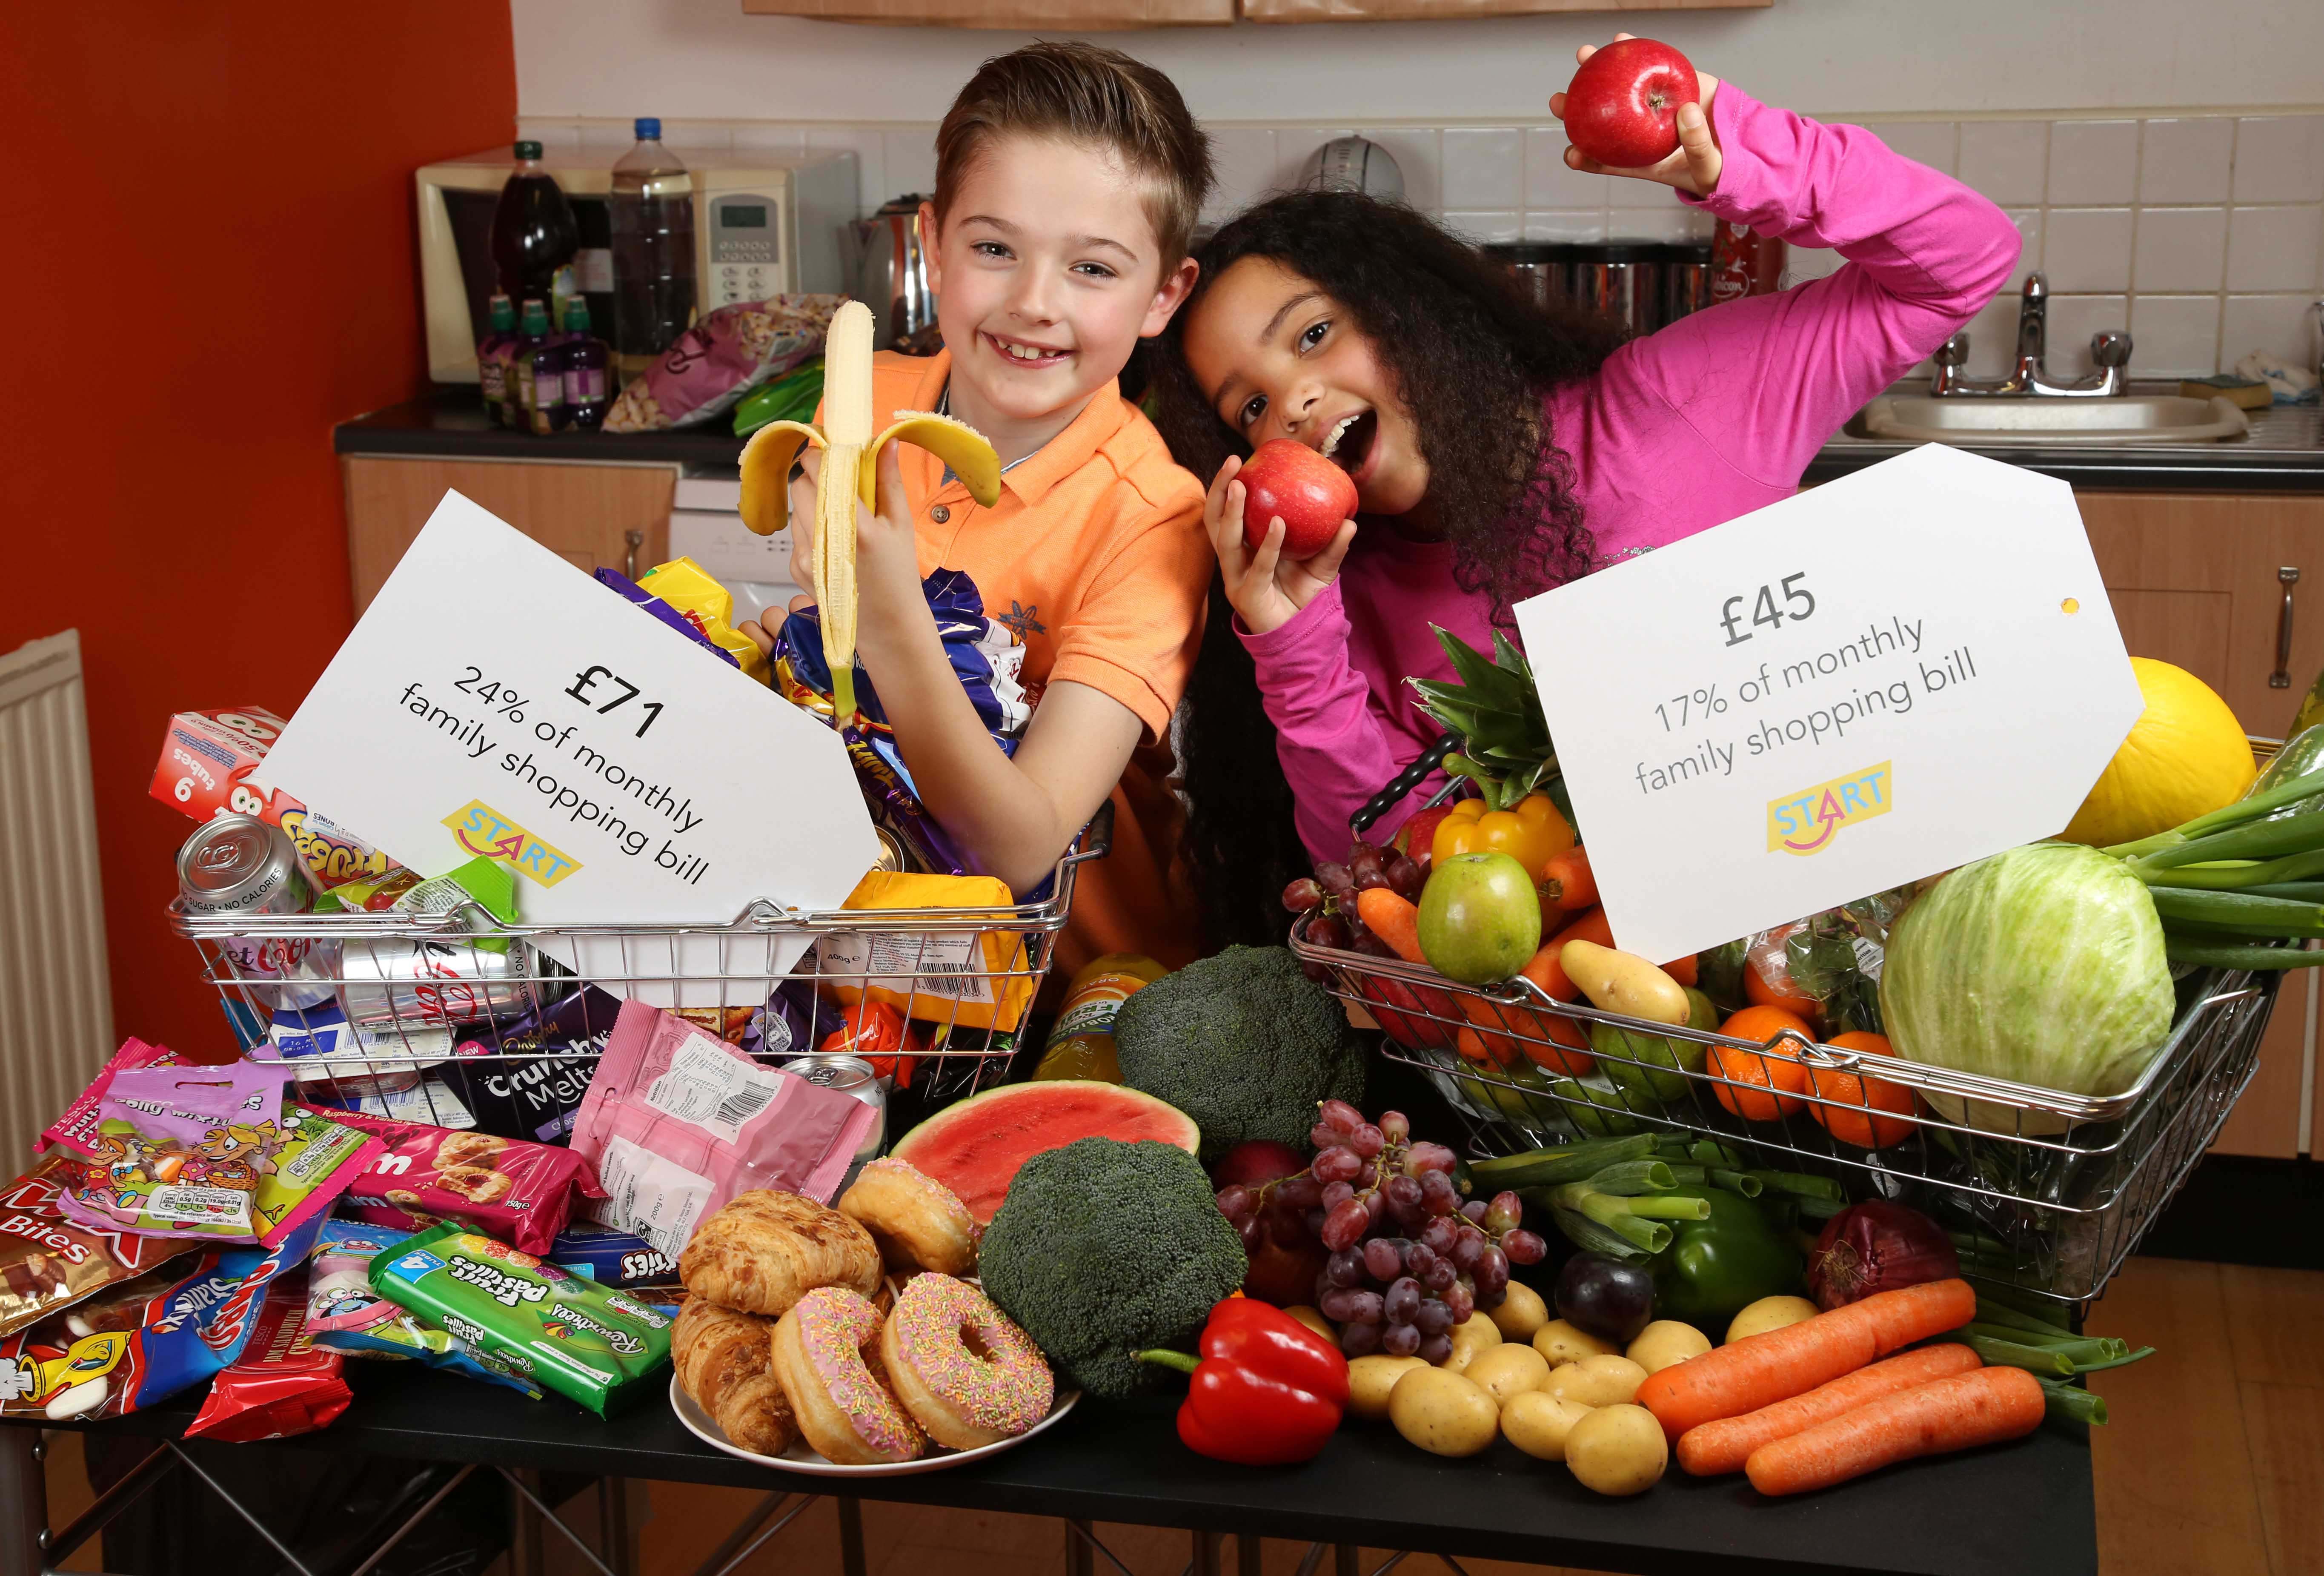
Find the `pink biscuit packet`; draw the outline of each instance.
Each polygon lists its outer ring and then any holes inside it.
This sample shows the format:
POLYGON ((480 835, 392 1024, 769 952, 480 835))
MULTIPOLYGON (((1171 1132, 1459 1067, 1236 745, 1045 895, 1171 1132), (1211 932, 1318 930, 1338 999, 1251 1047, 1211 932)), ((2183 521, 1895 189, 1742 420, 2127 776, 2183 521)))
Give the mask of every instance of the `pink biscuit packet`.
POLYGON ((601 1222, 643 1238, 673 1259, 681 1253, 697 1221, 746 1190, 773 1188, 830 1202, 856 1152, 879 1118, 870 1106, 779 1068, 762 1066, 729 1044, 683 1019, 633 1000, 625 1002, 577 1119, 571 1147, 595 1162, 608 1196, 595 1214, 601 1222))
POLYGON ((472 1131, 393 1120, 357 1111, 332 1110, 328 1118, 383 1140, 387 1150, 349 1186, 337 1213, 364 1222, 416 1231, 448 1218, 530 1253, 542 1254, 568 1221, 578 1200, 603 1198, 589 1159, 570 1149, 472 1131))

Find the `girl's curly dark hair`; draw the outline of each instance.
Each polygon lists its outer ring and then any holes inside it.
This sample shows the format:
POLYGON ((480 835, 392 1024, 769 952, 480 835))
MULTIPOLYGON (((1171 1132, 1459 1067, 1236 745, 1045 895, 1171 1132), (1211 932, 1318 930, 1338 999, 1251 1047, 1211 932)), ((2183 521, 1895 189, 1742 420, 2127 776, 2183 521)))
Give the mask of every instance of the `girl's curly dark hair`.
MULTIPOLYGON (((1545 309, 1521 297, 1500 267, 1415 209, 1347 192, 1306 191, 1276 197, 1244 212, 1198 249, 1200 280, 1164 335, 1151 371, 1154 419, 1176 458, 1206 484, 1229 455, 1248 454, 1248 445, 1220 419, 1185 361, 1183 332, 1208 288, 1243 258, 1270 258, 1320 288, 1368 340, 1396 381, 1428 466, 1432 522, 1453 547, 1456 583, 1491 596, 1498 622, 1517 600, 1587 572, 1594 547, 1572 486, 1572 465, 1547 428, 1542 400, 1551 387, 1591 374, 1622 339, 1611 322, 1562 305, 1545 309)), ((1192 806, 1186 847, 1198 886, 1207 945, 1279 942, 1284 923, 1277 895, 1308 867, 1249 655, 1235 635, 1222 585, 1214 579, 1205 635, 1188 693, 1180 739, 1181 778, 1192 806)))

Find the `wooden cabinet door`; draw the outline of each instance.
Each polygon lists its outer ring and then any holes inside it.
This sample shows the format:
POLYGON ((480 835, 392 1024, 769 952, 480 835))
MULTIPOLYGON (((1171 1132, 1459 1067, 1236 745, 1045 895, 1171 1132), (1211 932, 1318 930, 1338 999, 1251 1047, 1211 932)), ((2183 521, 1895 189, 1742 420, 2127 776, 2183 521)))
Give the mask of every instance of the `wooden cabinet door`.
MULTIPOLYGON (((2324 498, 2200 494, 2081 493, 2077 500, 2128 650, 2184 667, 2221 694, 2250 733, 2282 736, 2324 661, 2324 498), (2295 568, 2284 687, 2273 687, 2285 585, 2279 575, 2295 568)), ((2286 981, 2261 1049, 2259 1068, 2215 1147, 2227 1153, 2286 1157, 2298 1154, 2302 1076, 2314 1054, 2308 1038, 2310 972, 2300 971, 2286 981)))
POLYGON ((355 612, 360 615, 447 491, 456 491, 589 573, 606 566, 633 576, 665 559, 677 476, 675 466, 449 460, 352 456, 343 460, 355 612))

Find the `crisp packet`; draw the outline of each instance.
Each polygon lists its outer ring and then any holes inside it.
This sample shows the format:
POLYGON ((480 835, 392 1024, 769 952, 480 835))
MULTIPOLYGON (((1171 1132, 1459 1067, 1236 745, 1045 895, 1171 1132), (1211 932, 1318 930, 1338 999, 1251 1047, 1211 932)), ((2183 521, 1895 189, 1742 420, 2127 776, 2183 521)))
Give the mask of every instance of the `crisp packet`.
POLYGON ((640 1299, 578 1277, 508 1245, 446 1221, 374 1258, 371 1272, 373 1287, 386 1296, 602 1416, 650 1392, 650 1378, 669 1358, 671 1314, 640 1299))
POLYGON ((770 666, 767 655, 750 639, 733 627, 733 597, 724 585, 688 558, 680 558, 651 568, 638 583, 639 588, 664 603, 687 620, 711 643, 732 656, 744 674, 762 684, 770 683, 770 666))
MULTIPOLYGON (((973 932, 849 931, 822 935, 817 946, 821 983, 846 1005, 869 998, 923 1021, 967 1028, 1015 1029, 1033 995, 1034 984, 1023 937, 1016 932, 997 929, 973 932)), ((1002 918, 1014 901, 1007 883, 994 877, 942 875, 873 871, 866 874, 842 906, 844 909, 984 909, 991 917, 1002 918)))
POLYGON ((677 1260, 636 1235, 590 1222, 573 1224, 558 1234, 547 1257, 560 1268, 600 1284, 627 1289, 680 1285, 677 1260))
POLYGON ((779 377, 821 350, 831 318, 845 297, 834 294, 779 294, 761 301, 736 303, 703 314, 641 375, 628 379, 602 424, 607 433, 638 432, 698 424, 727 410, 752 386, 779 377))
POLYGON ((344 1376, 342 1353, 315 1344, 305 1328, 308 1304, 306 1287, 285 1279, 273 1284, 260 1312, 256 1328, 239 1359, 218 1373, 195 1420, 185 1428, 184 1434, 241 1443, 316 1432, 336 1420, 353 1400, 344 1376))
POLYGON ((88 1227, 167 1237, 212 1237, 271 1246, 308 1219, 322 1213, 383 1146, 315 1112, 283 1109, 279 1070, 246 1061, 213 1068, 142 1067, 115 1070, 100 1104, 98 1130, 85 1153, 93 1163, 58 1199, 61 1212, 88 1227))
POLYGON ((44 1416, 52 1420, 107 1417, 143 1409, 216 1374, 241 1356, 255 1325, 254 1313, 278 1274, 305 1261, 323 1221, 311 1216, 271 1247, 213 1249, 164 1267, 0 1341, 0 1416, 44 1416))
POLYGON ((564 1143, 570 1134, 600 1054, 611 1039, 622 1000, 594 985, 586 985, 507 1026, 490 1030, 486 1037, 464 1039, 445 1075, 458 1085, 480 1128, 545 1143, 564 1143))
POLYGON ((56 1205, 62 1188, 81 1182, 89 1163, 74 1156, 58 1153, 40 1160, 28 1173, 0 1188, 0 1336, 10 1334, 113 1286, 126 1281, 188 1249, 183 1242, 112 1230, 93 1230, 64 1217, 56 1205))
POLYGON ((603 1198, 591 1163, 570 1149, 477 1132, 385 1120, 354 1111, 338 1111, 332 1117, 383 1141, 386 1151, 350 1185, 339 1212, 373 1224, 414 1230, 448 1217, 517 1243, 528 1251, 545 1250, 570 1217, 577 1198, 603 1198))
POLYGON ((312 1341, 324 1348, 360 1358, 393 1360, 412 1359, 474 1380, 506 1386, 538 1400, 542 1393, 539 1386, 498 1357, 473 1350, 468 1343, 390 1301, 372 1286, 371 1264, 380 1252, 401 1245, 410 1235, 403 1230, 334 1219, 324 1224, 309 1272, 306 1329, 312 1341))
POLYGON ((683 1020, 635 1000, 625 1002, 574 1132, 573 1149, 596 1165, 606 1197, 593 1214, 602 1223, 636 1233, 674 1258, 682 1251, 696 1222, 742 1192, 765 1187, 831 1201, 855 1151, 880 1117, 870 1106, 779 1069, 761 1066, 727 1043, 683 1020))

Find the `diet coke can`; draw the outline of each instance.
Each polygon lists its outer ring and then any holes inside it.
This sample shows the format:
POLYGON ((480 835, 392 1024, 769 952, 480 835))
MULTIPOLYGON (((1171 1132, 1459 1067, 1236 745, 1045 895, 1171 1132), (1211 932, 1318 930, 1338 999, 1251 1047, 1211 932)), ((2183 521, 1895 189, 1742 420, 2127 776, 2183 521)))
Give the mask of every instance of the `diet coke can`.
POLYGON ((349 1024, 370 1030, 421 1025, 452 1025, 501 1021, 537 1006, 530 977, 530 950, 515 938, 503 938, 497 948, 476 938, 352 941, 345 945, 339 1000, 349 1024))
POLYGON ((780 1069, 841 1093, 844 1093, 871 1107, 877 1117, 852 1161, 857 1167, 880 1156, 884 1147, 886 1098, 872 1064, 861 1056, 838 1053, 815 1053, 791 1057, 779 1064, 780 1069))
MULTIPOLYGON (((311 911, 315 894, 291 838, 279 827, 248 816, 226 814, 201 825, 182 846, 177 859, 181 906, 188 914, 200 917, 292 915, 311 911)), ((337 950, 332 944, 302 938, 235 935, 218 943, 220 954, 236 977, 254 982, 244 987, 254 1001, 270 1011, 313 1006, 332 998, 337 950)))

